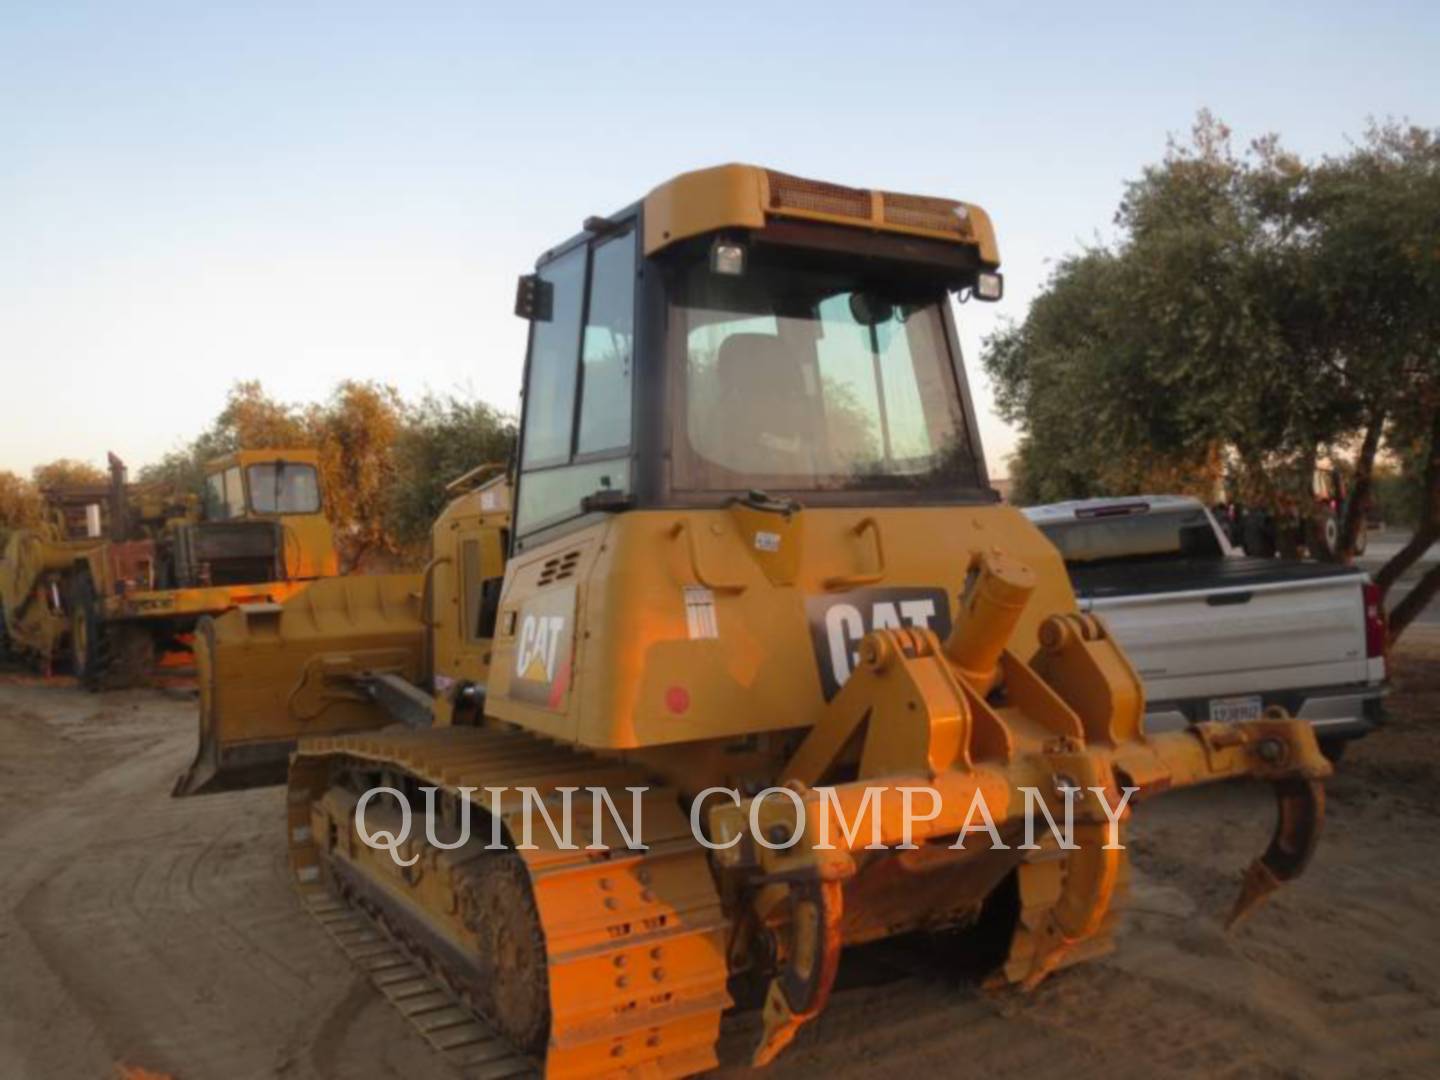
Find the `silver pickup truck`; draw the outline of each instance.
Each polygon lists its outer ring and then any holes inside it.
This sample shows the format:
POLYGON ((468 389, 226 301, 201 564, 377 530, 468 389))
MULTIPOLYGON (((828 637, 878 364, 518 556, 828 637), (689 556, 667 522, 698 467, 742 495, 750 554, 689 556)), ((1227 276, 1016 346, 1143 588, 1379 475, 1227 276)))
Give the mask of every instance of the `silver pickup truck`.
POLYGON ((1251 720, 1273 704, 1311 722, 1327 754, 1338 759, 1347 742, 1378 725, 1386 685, 1385 626, 1377 592, 1363 571, 1347 566, 1246 557, 1236 553, 1201 502, 1182 496, 1139 496, 1058 503, 1027 508, 1024 512, 1062 552, 1082 610, 1100 615, 1121 643, 1146 686, 1148 730, 1173 730, 1195 722, 1251 720))

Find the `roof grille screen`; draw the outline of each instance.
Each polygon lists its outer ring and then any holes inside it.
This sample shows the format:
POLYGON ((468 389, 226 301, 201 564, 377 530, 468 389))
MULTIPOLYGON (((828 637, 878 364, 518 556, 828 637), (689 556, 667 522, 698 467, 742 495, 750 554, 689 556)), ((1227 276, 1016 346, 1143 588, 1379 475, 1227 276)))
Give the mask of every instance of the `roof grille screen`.
POLYGON ((883 215, 885 222, 889 224, 947 232, 966 237, 971 235, 970 223, 961 205, 947 200, 918 196, 887 193, 883 197, 883 215))
POLYGON ((865 190, 800 178, 772 171, 768 173, 771 210, 789 209, 857 218, 868 221, 872 218, 870 193, 865 190))

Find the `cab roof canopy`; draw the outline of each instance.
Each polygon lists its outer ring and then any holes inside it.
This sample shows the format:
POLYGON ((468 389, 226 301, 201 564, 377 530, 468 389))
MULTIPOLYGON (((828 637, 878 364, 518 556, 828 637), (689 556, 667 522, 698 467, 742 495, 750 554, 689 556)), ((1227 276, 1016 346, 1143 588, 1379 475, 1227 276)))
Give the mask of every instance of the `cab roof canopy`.
POLYGON ((247 467, 253 465, 281 461, 318 466, 320 457, 318 450, 311 448, 266 448, 236 451, 211 460, 206 465, 206 474, 223 471, 233 466, 247 467))
POLYGON ((679 241, 725 229, 762 229, 774 218, 800 219, 967 245, 975 249, 979 262, 988 268, 998 267, 1000 259, 990 216, 978 206, 949 199, 856 188, 802 178, 752 165, 728 164, 683 174, 655 188, 644 200, 644 254, 651 255, 679 241))

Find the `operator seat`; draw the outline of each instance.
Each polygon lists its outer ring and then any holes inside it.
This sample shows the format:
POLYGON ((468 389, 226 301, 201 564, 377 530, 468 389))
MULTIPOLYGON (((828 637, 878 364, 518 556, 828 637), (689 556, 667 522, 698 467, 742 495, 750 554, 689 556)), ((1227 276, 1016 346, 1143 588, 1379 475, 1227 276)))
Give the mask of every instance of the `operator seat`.
POLYGON ((799 360, 778 336, 759 333, 736 333, 724 339, 717 355, 717 372, 720 391, 717 405, 726 445, 726 465, 737 471, 765 475, 809 474, 814 471, 814 455, 817 447, 813 422, 819 411, 799 360))

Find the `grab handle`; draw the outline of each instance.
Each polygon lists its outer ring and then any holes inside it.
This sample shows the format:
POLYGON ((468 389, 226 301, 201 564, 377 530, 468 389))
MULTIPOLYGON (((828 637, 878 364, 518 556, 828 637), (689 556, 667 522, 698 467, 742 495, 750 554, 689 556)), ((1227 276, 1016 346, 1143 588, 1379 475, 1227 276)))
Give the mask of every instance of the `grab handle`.
POLYGON ((743 583, 730 583, 717 581, 708 576, 702 568, 698 549, 693 530, 687 519, 680 519, 669 529, 669 534, 672 539, 677 539, 684 533, 692 573, 699 584, 715 592, 737 594, 744 591, 747 586, 743 583))
POLYGON ((882 580, 886 571, 886 564, 882 536, 879 524, 874 516, 866 516, 849 531, 858 538, 868 531, 873 533, 876 569, 872 572, 833 576, 824 580, 823 585, 827 590, 839 590, 874 584, 882 580))
POLYGON ((435 569, 441 565, 449 564, 453 561, 449 555, 442 555, 431 559, 425 566, 422 573, 422 582, 419 598, 420 610, 419 614, 422 625, 428 629, 436 629, 439 625, 438 621, 431 621, 430 603, 435 569))

